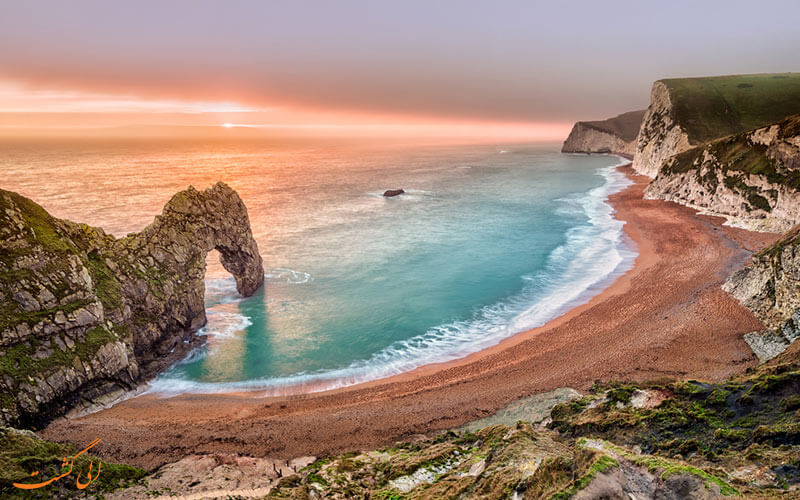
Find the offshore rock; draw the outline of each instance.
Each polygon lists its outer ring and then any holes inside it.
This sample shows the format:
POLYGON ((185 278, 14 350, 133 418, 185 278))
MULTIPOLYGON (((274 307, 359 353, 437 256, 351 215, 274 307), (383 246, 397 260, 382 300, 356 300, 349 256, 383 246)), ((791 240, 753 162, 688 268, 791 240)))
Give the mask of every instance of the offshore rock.
POLYGON ((73 408, 85 407, 132 389, 184 355, 198 339, 193 333, 207 322, 204 307, 204 281, 207 253, 218 249, 221 263, 235 278, 239 293, 248 297, 262 286, 264 277, 262 260, 252 234, 246 207, 235 191, 221 182, 202 192, 191 187, 174 195, 154 222, 140 232, 117 239, 96 228, 52 217, 39 205, 16 193, 0 190, 0 423, 37 427, 73 408))
POLYGON ((397 189, 393 190, 386 190, 383 194, 384 197, 393 197, 398 196, 405 193, 406 192, 402 189, 397 189))

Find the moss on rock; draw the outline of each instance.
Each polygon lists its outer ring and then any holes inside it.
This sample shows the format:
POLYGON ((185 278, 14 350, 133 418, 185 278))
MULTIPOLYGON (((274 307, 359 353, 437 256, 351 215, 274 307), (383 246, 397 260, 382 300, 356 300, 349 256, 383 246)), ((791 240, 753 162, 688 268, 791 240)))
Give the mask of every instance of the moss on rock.
POLYGON ((263 283, 262 261, 251 233, 245 205, 233 190, 221 183, 203 192, 191 188, 176 195, 164 208, 164 213, 141 232, 118 240, 97 228, 54 218, 36 203, 16 193, 0 190, 0 405, 0 423, 37 426, 79 404, 87 404, 86 398, 98 398, 109 392, 129 390, 178 359, 194 345, 185 341, 206 321, 203 300, 206 253, 215 248, 220 251, 222 263, 236 278, 238 291, 249 296, 263 283))

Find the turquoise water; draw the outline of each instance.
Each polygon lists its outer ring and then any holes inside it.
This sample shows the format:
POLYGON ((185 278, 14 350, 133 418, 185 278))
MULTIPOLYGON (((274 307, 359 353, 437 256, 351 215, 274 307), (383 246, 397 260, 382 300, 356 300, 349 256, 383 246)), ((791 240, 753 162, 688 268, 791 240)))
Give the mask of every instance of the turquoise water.
POLYGON ((202 188, 219 179, 230 183, 244 198, 265 264, 266 287, 252 298, 237 297, 234 283, 211 255, 206 290, 208 323, 199 333, 209 336, 206 346, 155 379, 150 390, 166 393, 259 388, 268 393, 304 392, 347 385, 400 373, 428 363, 452 360, 494 344, 514 333, 538 326, 591 297, 630 267, 634 255, 605 199, 628 183, 614 168, 616 157, 560 155, 557 145, 377 146, 244 143, 133 143, 56 144, 33 147, 8 146, 1 167, 8 175, 3 186, 33 197, 56 215, 101 226, 118 235, 143 228, 173 193, 191 183, 202 188), (380 193, 389 188, 404 188, 408 194, 386 200, 380 193))

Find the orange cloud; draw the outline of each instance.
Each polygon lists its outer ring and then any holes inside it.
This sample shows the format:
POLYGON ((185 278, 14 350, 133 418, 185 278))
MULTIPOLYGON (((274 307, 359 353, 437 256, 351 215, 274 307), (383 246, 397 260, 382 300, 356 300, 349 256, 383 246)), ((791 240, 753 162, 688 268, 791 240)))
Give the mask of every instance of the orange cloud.
POLYGON ((446 117, 387 114, 307 108, 279 105, 265 107, 235 100, 201 100, 170 97, 142 97, 134 95, 63 89, 32 88, 12 81, 0 81, 0 128, 5 134, 20 133, 35 135, 57 130, 61 133, 88 133, 87 129, 105 129, 111 127, 137 127, 137 135, 144 134, 149 126, 155 135, 160 127, 186 127, 182 134, 221 135, 301 135, 369 137, 408 137, 501 140, 557 140, 566 137, 571 123, 511 122, 461 119, 446 117))
POLYGON ((228 101, 204 101, 172 99, 143 98, 133 95, 115 94, 70 90, 36 89, 11 81, 0 81, 0 112, 9 113, 28 113, 37 112, 60 113, 121 113, 125 112, 136 113, 146 112, 165 113, 239 113, 259 111, 261 108, 228 101))

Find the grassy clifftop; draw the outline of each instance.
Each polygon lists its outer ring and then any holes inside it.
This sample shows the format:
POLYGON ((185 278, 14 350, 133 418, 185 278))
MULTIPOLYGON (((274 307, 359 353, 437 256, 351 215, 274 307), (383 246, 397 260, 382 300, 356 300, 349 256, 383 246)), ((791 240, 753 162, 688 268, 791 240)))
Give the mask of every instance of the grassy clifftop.
MULTIPOLYGON (((697 161, 706 153, 712 154, 718 159, 719 167, 725 172, 735 172, 745 175, 762 175, 772 184, 789 186, 796 190, 800 185, 800 173, 793 166, 785 167, 779 162, 787 158, 774 159, 768 155, 768 144, 753 142, 752 133, 742 133, 715 140, 704 146, 699 146, 676 155, 664 167, 664 172, 670 174, 687 172, 697 167, 697 161)), ((800 135, 800 115, 794 115, 787 118, 776 125, 776 140, 792 139, 800 135)))
POLYGON ((668 158, 660 168, 657 176, 645 191, 647 197, 663 199, 702 208, 724 216, 736 218, 738 224, 754 229, 780 232, 788 230, 800 221, 800 129, 800 115, 793 115, 766 127, 726 136, 683 151, 668 158))
POLYGON ((589 121, 579 122, 588 127, 617 136, 627 142, 634 141, 637 136, 646 110, 639 110, 637 111, 628 112, 606 120, 596 121, 589 121))
POLYGON ((673 104, 675 121, 683 127, 692 143, 696 144, 753 129, 779 121, 789 115, 800 113, 800 73, 740 75, 696 78, 665 79, 661 81, 668 87, 673 104))
POLYGON ((595 121, 580 121, 576 123, 562 146, 562 152, 571 153, 609 153, 620 154, 631 157, 635 152, 639 130, 645 114, 644 110, 625 113, 605 120, 595 121))

